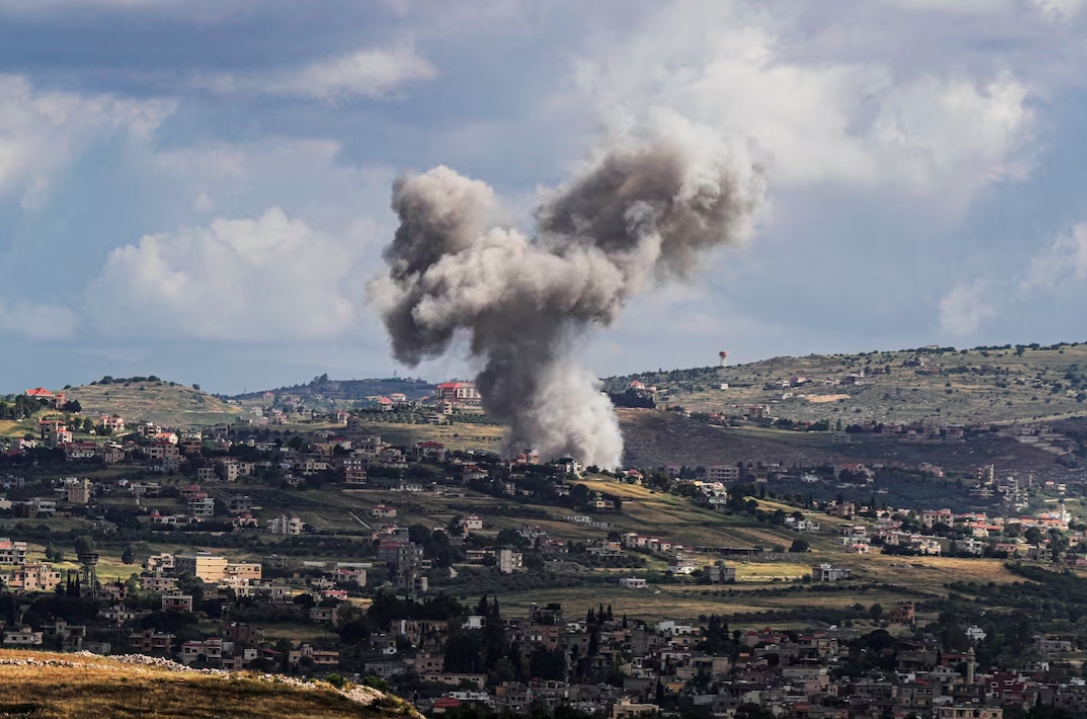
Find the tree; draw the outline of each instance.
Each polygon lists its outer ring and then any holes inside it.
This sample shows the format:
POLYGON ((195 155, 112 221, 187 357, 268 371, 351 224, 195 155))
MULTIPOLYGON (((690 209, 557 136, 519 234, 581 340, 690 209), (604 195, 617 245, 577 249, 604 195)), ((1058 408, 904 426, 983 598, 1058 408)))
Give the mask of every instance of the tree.
POLYGON ((805 539, 795 539, 792 543, 788 551, 791 553, 805 553, 809 551, 810 545, 805 539))
POLYGON ((883 609, 881 605, 877 602, 870 607, 869 612, 871 617, 874 622, 879 622, 883 614, 883 609))
POLYGON ((74 399, 66 402, 62 406, 62 411, 69 413, 80 413, 82 410, 80 402, 74 399))
POLYGON ((123 563, 127 565, 132 565, 135 561, 135 551, 133 545, 128 545, 124 550, 121 557, 123 563))
POLYGON ((95 552, 96 546, 93 538, 88 535, 81 535, 75 539, 74 546, 78 558, 85 554, 90 554, 95 552))

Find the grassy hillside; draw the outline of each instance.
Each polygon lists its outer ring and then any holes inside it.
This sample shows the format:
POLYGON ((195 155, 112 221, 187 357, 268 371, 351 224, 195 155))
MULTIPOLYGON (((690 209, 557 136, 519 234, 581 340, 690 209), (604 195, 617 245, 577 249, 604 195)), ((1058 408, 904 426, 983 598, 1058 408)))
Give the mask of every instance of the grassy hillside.
POLYGON ((924 460, 949 469, 966 471, 983 464, 999 464, 1003 469, 1042 473, 1053 466, 1053 455, 1033 446, 995 435, 972 439, 964 443, 941 443, 929 444, 904 442, 894 437, 869 434, 851 436, 849 444, 834 444, 832 432, 800 432, 748 427, 741 428, 710 425, 672 412, 638 409, 618 409, 625 442, 627 463, 639 466, 660 466, 670 464, 705 466, 755 460, 779 462, 783 465, 855 462, 915 466, 924 460))
POLYGON ((119 414, 129 423, 140 421, 151 421, 171 427, 198 427, 233 421, 243 410, 203 392, 189 387, 163 382, 128 382, 103 385, 81 386, 67 390, 70 397, 80 402, 84 415, 119 414))
POLYGON ((325 683, 306 687, 257 675, 204 674, 196 671, 171 671, 164 667, 132 664, 102 657, 1 650, 0 716, 32 716, 47 719, 77 717, 118 717, 154 716, 162 719, 211 717, 301 719, 319 716, 331 719, 419 716, 402 702, 363 688, 341 693, 325 683))
POLYGON ((503 426, 468 423, 460 423, 449 425, 410 424, 387 422, 374 422, 364 425, 365 431, 380 436, 386 441, 396 444, 409 444, 415 442, 435 441, 441 443, 451 450, 460 450, 476 448, 486 448, 497 452, 499 442, 504 431, 503 426))
MULTIPOLYGON (((418 379, 404 378, 333 380, 324 375, 306 384, 278 388, 267 391, 277 398, 318 405, 351 402, 365 399, 369 397, 401 393, 414 400, 432 394, 437 386, 418 379)), ((267 401, 266 391, 257 391, 238 395, 232 398, 241 401, 267 401)))
POLYGON ((657 401, 680 405, 693 412, 729 412, 729 404, 769 404, 773 416, 803 421, 840 420, 845 424, 864 421, 897 422, 924 420, 952 423, 1002 423, 1087 415, 1087 344, 1074 343, 1042 347, 1034 346, 956 350, 952 348, 907 350, 849 355, 812 355, 805 357, 782 357, 724 368, 712 367, 644 373, 608 379, 609 391, 623 390, 635 379, 666 392, 657 401), (781 388, 780 382, 801 375, 809 381, 797 387, 781 388), (850 375, 857 375, 859 385, 841 383, 850 375), (780 398, 782 392, 792 393, 792 397, 780 398))

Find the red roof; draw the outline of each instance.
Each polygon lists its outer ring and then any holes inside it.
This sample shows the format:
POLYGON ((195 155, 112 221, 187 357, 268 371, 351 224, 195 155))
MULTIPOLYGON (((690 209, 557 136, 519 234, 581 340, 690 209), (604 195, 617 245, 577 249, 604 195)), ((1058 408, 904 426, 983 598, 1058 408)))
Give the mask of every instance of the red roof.
POLYGON ((433 708, 453 708, 461 706, 461 702, 457 699, 452 697, 442 697, 435 701, 433 708))
POLYGON ((471 383, 465 382, 448 382, 437 385, 438 389, 454 389, 462 387, 466 387, 471 385, 471 383))
POLYGON ((25 394, 32 397, 53 398, 54 393, 44 388, 40 387, 26 390, 25 394))

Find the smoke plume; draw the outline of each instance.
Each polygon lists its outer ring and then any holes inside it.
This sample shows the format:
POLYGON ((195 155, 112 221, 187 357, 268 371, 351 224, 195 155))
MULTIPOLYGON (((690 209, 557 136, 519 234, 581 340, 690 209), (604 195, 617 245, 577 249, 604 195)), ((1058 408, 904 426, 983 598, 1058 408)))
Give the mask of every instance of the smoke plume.
POLYGON ((718 142, 683 141, 681 132, 669 139, 629 143, 605 152, 536 210, 536 232, 531 235, 492 222, 499 210, 492 188, 441 165, 421 175, 405 175, 394 184, 392 206, 401 223, 384 255, 389 270, 370 284, 371 299, 382 314, 396 359, 410 366, 447 352, 455 337, 467 337, 470 354, 483 363, 476 380, 486 413, 509 423, 506 450, 536 449, 544 459, 568 456, 590 465, 617 467, 622 460, 622 437, 610 402, 593 376, 570 361, 570 348, 590 327, 611 325, 629 298, 651 282, 680 279, 696 268, 707 249, 745 239, 764 192, 760 172, 718 142))

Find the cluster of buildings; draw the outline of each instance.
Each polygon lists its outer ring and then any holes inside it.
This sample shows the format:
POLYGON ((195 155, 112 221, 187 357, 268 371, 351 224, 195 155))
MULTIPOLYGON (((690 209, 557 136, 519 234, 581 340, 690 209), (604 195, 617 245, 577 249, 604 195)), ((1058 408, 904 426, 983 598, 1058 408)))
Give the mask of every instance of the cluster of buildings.
POLYGON ((289 605, 302 592, 313 597, 307 618, 316 626, 333 624, 337 607, 347 599, 345 584, 366 585, 368 564, 341 563, 331 567, 322 564, 290 579, 263 579, 263 564, 282 567, 282 559, 273 555, 263 563, 235 561, 221 555, 199 551, 152 555, 146 559, 137 589, 127 582, 98 583, 93 574, 57 570, 47 563, 29 561, 27 544, 0 538, 0 578, 7 590, 19 597, 65 589, 95 598, 99 613, 95 619, 76 626, 59 619, 50 625, 1 627, 4 647, 46 646, 73 651, 90 651, 104 654, 133 651, 177 658, 181 663, 235 669, 255 667, 258 659, 270 660, 277 666, 303 664, 320 667, 336 667, 339 662, 339 650, 318 648, 309 643, 298 643, 285 658, 265 636, 262 628, 239 622, 224 623, 211 635, 183 641, 170 631, 138 628, 140 620, 155 611, 132 606, 147 607, 147 597, 154 597, 162 614, 199 612, 198 599, 185 589, 198 579, 201 601, 242 598, 270 605, 289 605), (144 600, 135 605, 126 601, 137 591, 144 600))
MULTIPOLYGON (((852 639, 838 630, 785 632, 768 628, 738 633, 738 639, 720 642, 720 625, 694 626, 668 619, 652 624, 629 619, 568 620, 557 607, 533 608, 528 616, 502 620, 504 641, 527 657, 543 653, 559 657, 557 669, 532 679, 488 684, 488 674, 453 671, 445 665, 442 649, 452 630, 482 626, 482 616, 456 621, 395 620, 387 632, 369 637, 374 649, 387 647, 395 636, 407 640, 413 652, 386 652, 387 656, 366 663, 364 672, 395 681, 410 674, 424 682, 451 686, 439 696, 415 697, 416 708, 439 714, 464 704, 482 704, 499 711, 526 713, 535 708, 553 709, 565 705, 581 711, 606 713, 613 719, 660 712, 697 711, 732 717, 745 705, 754 705, 777 717, 854 719, 858 717, 913 716, 947 719, 1002 719, 1004 710, 1024 711, 1041 704, 1081 711, 1087 704, 1087 683, 1080 679, 1058 683, 1045 681, 1045 661, 1024 661, 1021 667, 1003 672, 979 667, 973 648, 963 652, 946 652, 930 641, 896 641, 881 651, 891 669, 873 671, 852 659, 852 639)), ((1038 637, 1035 644, 1058 652, 1069 649, 1058 639, 1038 637)), ((893 609, 894 622, 913 622, 913 605, 893 609)))
POLYGON ((428 409, 431 411, 430 421, 434 423, 442 423, 445 418, 456 413, 478 414, 482 411, 481 407, 482 399, 473 381, 449 381, 437 385, 433 396, 411 401, 404 393, 394 393, 387 396, 377 396, 370 398, 371 405, 381 411, 428 409))

